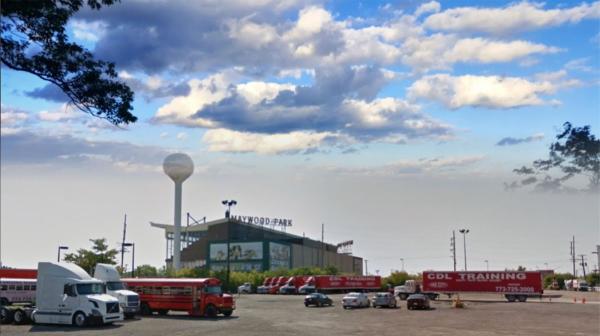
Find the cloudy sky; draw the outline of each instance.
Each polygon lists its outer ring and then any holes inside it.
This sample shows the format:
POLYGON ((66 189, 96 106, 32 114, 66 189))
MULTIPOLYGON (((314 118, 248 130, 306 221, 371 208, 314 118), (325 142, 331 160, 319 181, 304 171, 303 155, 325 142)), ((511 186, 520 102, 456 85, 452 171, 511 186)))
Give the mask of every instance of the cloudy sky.
MULTIPOLYGON (((409 271, 452 268, 448 241, 454 229, 467 228, 468 269, 499 268, 525 266, 569 271, 569 240, 575 235, 578 254, 587 254, 591 266, 596 263, 591 253, 600 242, 599 194, 535 193, 525 188, 506 192, 503 185, 518 179, 511 171, 547 155, 547 148, 566 120, 577 126, 590 125, 596 135, 600 128, 599 95, 600 2, 551 3, 486 1, 478 7, 467 1, 440 3, 433 1, 362 2, 294 0, 278 1, 144 1, 127 1, 99 11, 80 11, 68 25, 69 37, 93 51, 98 58, 115 62, 120 76, 135 92, 134 112, 139 122, 120 129, 74 110, 57 88, 32 76, 2 68, 1 171, 1 256, 3 265, 33 268, 39 260, 54 260, 58 244, 75 249, 89 246, 87 238, 106 237, 115 248, 121 235, 123 215, 128 213, 129 239, 137 244, 136 264, 163 265, 165 248, 162 232, 149 227, 148 221, 170 222, 172 217, 172 184, 162 172, 162 160, 168 153, 182 151, 194 158, 195 173, 184 186, 184 212, 210 219, 222 217, 221 199, 237 199, 234 213, 294 219, 289 232, 320 238, 321 223, 325 223, 325 239, 332 243, 354 239, 354 253, 369 260, 369 271, 384 274, 400 267, 400 257, 409 271)), ((463 268, 462 238, 457 236, 459 268, 463 268)))

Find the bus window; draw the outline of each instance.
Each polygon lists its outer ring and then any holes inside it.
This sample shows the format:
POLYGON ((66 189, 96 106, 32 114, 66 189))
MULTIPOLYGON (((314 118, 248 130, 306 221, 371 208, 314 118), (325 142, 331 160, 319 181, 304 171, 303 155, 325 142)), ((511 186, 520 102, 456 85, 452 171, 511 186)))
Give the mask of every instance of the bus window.
POLYGON ((0 290, 5 291, 7 290, 7 285, 1 285, 0 290))
POLYGON ((24 285, 23 288, 24 291, 29 291, 30 290, 30 286, 28 285, 24 285))
POLYGON ((15 285, 8 285, 8 290, 15 290, 15 285))
POLYGON ((165 295, 171 295, 171 287, 164 286, 166 287, 162 287, 162 294, 165 295))
POLYGON ((23 290, 23 285, 16 285, 16 290, 20 291, 23 290))
POLYGON ((36 285, 31 285, 31 289, 32 291, 36 290, 36 285))

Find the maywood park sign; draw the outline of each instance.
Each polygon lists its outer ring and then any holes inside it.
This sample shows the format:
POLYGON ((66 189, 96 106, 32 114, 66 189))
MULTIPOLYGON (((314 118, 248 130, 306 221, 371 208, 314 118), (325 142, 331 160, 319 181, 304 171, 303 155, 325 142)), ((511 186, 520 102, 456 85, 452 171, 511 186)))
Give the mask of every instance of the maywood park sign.
POLYGON ((292 220, 290 219, 271 218, 267 217, 245 216, 236 215, 232 215, 231 218, 237 220, 248 223, 258 225, 268 226, 272 226, 291 227, 292 225, 292 220))

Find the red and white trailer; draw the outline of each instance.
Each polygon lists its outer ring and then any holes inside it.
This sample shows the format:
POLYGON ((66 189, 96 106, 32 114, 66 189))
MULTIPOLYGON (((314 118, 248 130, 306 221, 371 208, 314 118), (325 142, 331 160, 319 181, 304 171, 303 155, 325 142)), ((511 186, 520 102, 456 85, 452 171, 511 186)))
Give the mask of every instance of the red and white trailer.
POLYGON ((467 271, 463 272, 441 271, 427 271, 423 273, 422 292, 460 293, 464 292, 471 293, 494 293, 503 294, 508 301, 512 302, 517 301, 524 302, 530 297, 542 297, 543 293, 543 281, 542 277, 543 273, 539 271, 467 271))
POLYGON ((329 292, 340 291, 344 292, 353 291, 378 291, 381 287, 381 276, 347 276, 325 275, 315 275, 306 280, 306 284, 299 288, 298 292, 303 294, 316 291, 321 292, 329 292))

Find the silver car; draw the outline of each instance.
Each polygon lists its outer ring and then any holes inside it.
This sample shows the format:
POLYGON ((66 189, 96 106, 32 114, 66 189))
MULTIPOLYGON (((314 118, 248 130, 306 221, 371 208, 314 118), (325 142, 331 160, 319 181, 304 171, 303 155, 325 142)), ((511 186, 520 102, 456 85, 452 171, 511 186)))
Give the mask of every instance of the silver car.
POLYGON ((344 296, 342 300, 342 306, 344 309, 349 308, 370 307, 370 301, 366 293, 351 292, 344 296))
POLYGON ((393 294, 386 292, 379 292, 381 293, 376 293, 372 298, 372 306, 375 308, 379 307, 396 308, 397 304, 396 299, 393 294))

